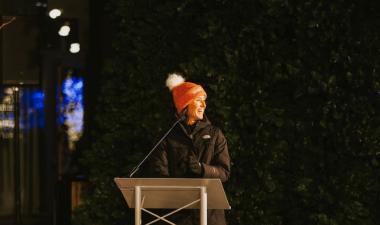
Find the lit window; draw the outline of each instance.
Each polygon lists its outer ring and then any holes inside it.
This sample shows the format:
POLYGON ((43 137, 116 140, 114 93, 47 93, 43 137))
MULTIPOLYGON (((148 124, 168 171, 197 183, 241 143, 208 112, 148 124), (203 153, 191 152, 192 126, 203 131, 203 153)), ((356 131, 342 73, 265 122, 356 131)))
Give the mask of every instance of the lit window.
POLYGON ((83 119, 84 115, 83 98, 83 78, 77 77, 68 76, 62 83, 62 101, 60 105, 60 111, 61 113, 59 118, 60 124, 65 125, 67 132, 69 144, 69 148, 72 149, 74 148, 74 143, 79 140, 82 135, 83 129, 83 119))

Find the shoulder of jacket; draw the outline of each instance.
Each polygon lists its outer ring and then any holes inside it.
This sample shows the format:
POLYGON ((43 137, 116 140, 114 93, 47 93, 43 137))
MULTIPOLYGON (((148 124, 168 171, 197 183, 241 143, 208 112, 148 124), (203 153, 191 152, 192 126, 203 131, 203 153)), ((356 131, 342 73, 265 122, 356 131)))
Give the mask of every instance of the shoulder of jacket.
POLYGON ((216 126, 211 124, 210 126, 211 128, 209 129, 212 129, 215 133, 218 132, 222 132, 220 128, 216 126))
POLYGON ((210 133, 212 133, 212 135, 217 137, 224 136, 222 131, 219 127, 212 125, 211 125, 209 129, 210 129, 210 133))

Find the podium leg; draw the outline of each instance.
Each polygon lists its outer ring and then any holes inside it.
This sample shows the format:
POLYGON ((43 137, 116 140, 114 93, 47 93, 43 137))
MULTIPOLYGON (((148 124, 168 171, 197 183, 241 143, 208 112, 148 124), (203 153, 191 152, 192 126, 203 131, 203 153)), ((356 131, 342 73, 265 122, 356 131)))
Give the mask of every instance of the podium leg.
POLYGON ((200 204, 200 224, 203 225, 207 225, 207 196, 206 187, 201 187, 200 192, 200 197, 201 201, 200 204))
POLYGON ((141 225, 141 188, 140 186, 136 186, 135 189, 135 225, 141 225))

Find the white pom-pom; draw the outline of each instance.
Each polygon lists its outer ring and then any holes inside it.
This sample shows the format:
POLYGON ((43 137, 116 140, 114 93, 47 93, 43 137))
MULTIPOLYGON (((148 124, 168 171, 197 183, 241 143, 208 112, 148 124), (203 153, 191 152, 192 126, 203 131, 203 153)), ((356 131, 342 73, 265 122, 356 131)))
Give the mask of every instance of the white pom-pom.
POLYGON ((185 83, 185 80, 181 75, 174 73, 170 74, 169 74, 167 79, 166 82, 166 86, 170 89, 168 90, 172 90, 175 87, 183 83, 184 81, 185 83))

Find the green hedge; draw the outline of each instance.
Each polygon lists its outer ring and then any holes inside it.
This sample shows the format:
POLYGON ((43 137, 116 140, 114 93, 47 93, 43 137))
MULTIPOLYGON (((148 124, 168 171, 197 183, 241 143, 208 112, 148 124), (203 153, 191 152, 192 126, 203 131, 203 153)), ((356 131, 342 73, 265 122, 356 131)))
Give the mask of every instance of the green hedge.
POLYGON ((203 84, 209 95, 207 113, 212 122, 221 128, 226 134, 233 163, 231 179, 225 185, 232 209, 227 215, 229 224, 330 224, 378 224, 380 217, 376 212, 380 207, 380 119, 379 115, 380 103, 380 19, 378 15, 380 4, 370 1, 316 0, 296 1, 274 0, 221 0, 207 1, 197 0, 110 0, 109 8, 118 27, 114 45, 115 55, 107 60, 96 116, 97 130, 93 132, 94 143, 84 153, 82 163, 88 168, 90 185, 85 202, 76 212, 73 224, 131 224, 131 214, 112 180, 116 176, 127 176, 132 167, 142 158, 169 126, 172 110, 170 93, 164 84, 168 72, 177 71, 184 73, 189 80, 203 84))

